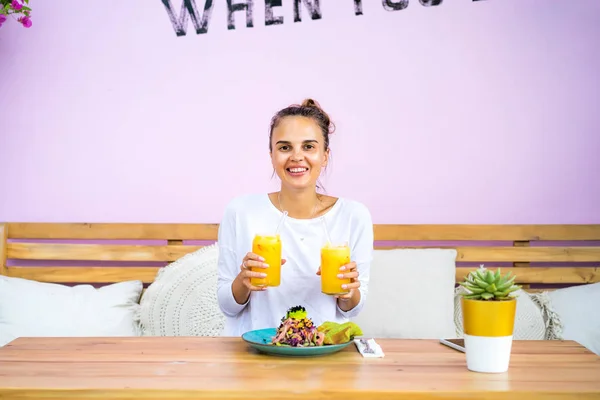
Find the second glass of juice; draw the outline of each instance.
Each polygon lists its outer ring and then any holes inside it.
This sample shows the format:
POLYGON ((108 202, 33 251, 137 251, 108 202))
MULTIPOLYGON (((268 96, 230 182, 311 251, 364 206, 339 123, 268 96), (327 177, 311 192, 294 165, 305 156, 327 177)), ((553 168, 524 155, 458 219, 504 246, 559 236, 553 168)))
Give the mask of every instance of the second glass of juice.
POLYGON ((330 295, 334 295, 345 294, 349 292, 349 289, 342 289, 342 284, 347 284, 351 283, 351 278, 341 279, 337 275, 346 271, 340 271, 340 267, 350 263, 350 247, 345 243, 343 244, 327 244, 321 248, 321 281, 322 293, 330 295))
POLYGON ((281 266, 281 257, 282 249, 280 235, 264 235, 256 234, 253 240, 252 252, 264 258, 264 262, 270 266, 267 268, 258 268, 254 267, 250 269, 255 272, 265 273, 268 275, 264 278, 251 278, 250 283, 256 287, 276 286, 280 286, 281 266))

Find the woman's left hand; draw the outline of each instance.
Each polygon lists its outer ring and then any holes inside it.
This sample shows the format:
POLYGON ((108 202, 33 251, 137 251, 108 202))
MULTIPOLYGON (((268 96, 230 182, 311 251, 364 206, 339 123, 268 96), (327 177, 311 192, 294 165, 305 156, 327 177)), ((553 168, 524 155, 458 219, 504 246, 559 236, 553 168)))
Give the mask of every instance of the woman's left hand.
MULTIPOLYGON (((339 299, 343 301, 347 301, 351 299, 356 289, 357 289, 361 286, 360 282, 358 278, 359 274, 356 263, 353 261, 341 267, 337 278, 344 279, 350 279, 350 283, 341 285, 343 290, 349 289, 348 293, 341 295, 334 295, 334 297, 339 299)), ((317 275, 321 275, 321 267, 318 268, 317 275)))
POLYGON ((343 279, 350 279, 350 284, 343 284, 342 287, 343 290, 349 289, 348 293, 341 295, 336 295, 335 297, 343 301, 349 300, 353 297, 354 291, 360 287, 359 274, 356 263, 353 261, 340 268, 340 274, 338 274, 338 278, 343 279))

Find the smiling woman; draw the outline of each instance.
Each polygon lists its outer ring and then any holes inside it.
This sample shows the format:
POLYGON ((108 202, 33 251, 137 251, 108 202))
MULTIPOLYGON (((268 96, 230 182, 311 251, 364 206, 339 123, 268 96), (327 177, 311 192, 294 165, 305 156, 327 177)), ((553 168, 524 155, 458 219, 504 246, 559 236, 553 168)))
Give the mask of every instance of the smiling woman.
MULTIPOLYGON (((282 181, 283 187, 288 182, 292 187, 305 188, 314 185, 319 188, 318 179, 323 169, 326 169, 330 157, 329 140, 329 135, 333 133, 334 126, 329 117, 313 99, 307 99, 299 106, 290 106, 278 112, 272 119, 269 140, 269 145, 274 171, 282 181), (296 178, 304 178, 290 180, 289 177, 296 178)), ((328 196, 320 196, 321 200, 332 205, 335 199, 328 196)))
POLYGON ((277 327, 288 308, 298 305, 305 307, 317 324, 329 321, 342 323, 361 312, 367 293, 370 267, 373 251, 373 227, 370 213, 364 205, 356 201, 321 194, 317 192, 319 178, 330 158, 329 136, 333 131, 333 125, 327 113, 311 98, 298 105, 292 105, 277 112, 270 121, 269 150, 274 171, 282 182, 280 191, 272 193, 245 195, 232 200, 226 208, 219 230, 218 298, 221 309, 227 317, 225 334, 238 336, 250 330, 277 327), (325 269, 321 275, 321 262, 325 269))

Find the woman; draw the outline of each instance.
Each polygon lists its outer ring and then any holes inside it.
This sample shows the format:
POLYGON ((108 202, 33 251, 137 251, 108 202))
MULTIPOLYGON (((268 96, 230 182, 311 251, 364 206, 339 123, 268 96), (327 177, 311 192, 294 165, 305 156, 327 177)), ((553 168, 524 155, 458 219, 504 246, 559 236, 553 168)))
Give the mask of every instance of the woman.
POLYGON ((275 115, 271 122, 269 150, 273 167, 281 182, 281 190, 275 193, 246 195, 236 198, 227 206, 219 229, 218 296, 219 305, 226 317, 225 336, 239 336, 250 330, 277 327, 290 307, 300 305, 305 307, 310 318, 318 325, 325 321, 344 322, 360 312, 366 300, 373 249, 373 228, 370 213, 362 203, 343 198, 337 198, 317 193, 317 181, 330 156, 329 139, 332 124, 329 117, 311 98, 301 104, 284 108, 275 115), (259 288, 250 284, 250 277, 262 277, 261 272, 251 272, 250 267, 266 267, 260 258, 251 252, 254 234, 273 234, 285 210, 288 214, 280 229, 282 251, 281 284, 277 287, 259 288), (351 262, 342 268, 338 277, 351 279, 348 295, 331 296, 321 293, 320 274, 320 249, 328 239, 321 218, 324 219, 332 242, 347 242, 351 250, 351 262))

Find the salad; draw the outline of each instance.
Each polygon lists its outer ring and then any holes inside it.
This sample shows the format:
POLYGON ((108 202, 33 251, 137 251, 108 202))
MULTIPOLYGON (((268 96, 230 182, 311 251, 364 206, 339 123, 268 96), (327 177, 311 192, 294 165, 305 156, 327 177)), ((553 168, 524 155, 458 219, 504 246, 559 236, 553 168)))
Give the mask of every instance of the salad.
POLYGON ((278 328, 275 336, 272 340, 272 344, 279 346, 304 347, 315 346, 322 346, 324 342, 325 336, 325 332, 320 332, 311 319, 307 315, 306 309, 301 306, 296 306, 289 309, 278 328))
POLYGON ((306 309, 301 306, 296 306, 290 308, 282 319, 280 324, 276 331, 276 335, 272 339, 271 344, 278 346, 306 347, 332 345, 346 343, 354 339, 354 337, 363 335, 360 327, 353 322, 338 323, 330 321, 327 321, 317 327, 310 318, 308 318, 306 309))

